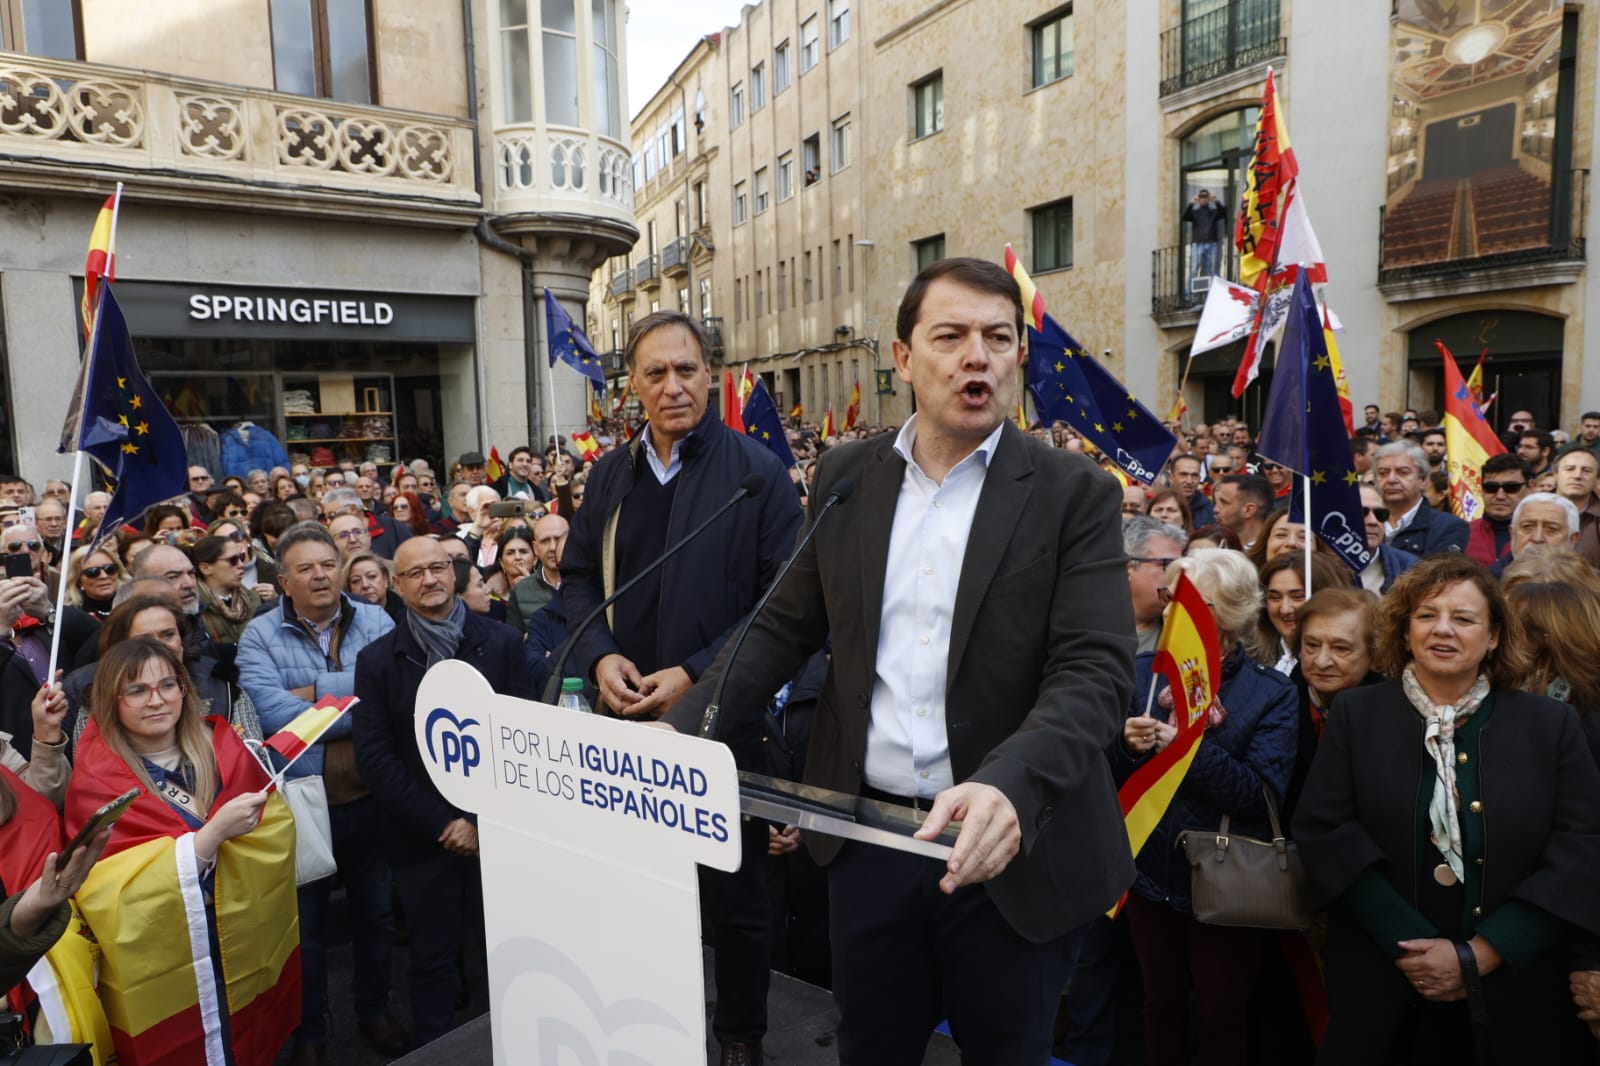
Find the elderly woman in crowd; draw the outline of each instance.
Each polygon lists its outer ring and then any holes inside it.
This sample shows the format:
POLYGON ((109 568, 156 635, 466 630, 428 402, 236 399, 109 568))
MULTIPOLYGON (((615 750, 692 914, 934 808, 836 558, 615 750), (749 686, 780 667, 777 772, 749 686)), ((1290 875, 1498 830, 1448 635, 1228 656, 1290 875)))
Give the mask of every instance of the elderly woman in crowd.
POLYGON ((1483 566, 1455 552, 1427 558, 1398 580, 1379 608, 1375 666, 1393 681, 1336 697, 1295 818, 1294 829, 1317 906, 1331 906, 1325 974, 1331 1015, 1319 1063, 1462 1063, 1502 1064, 1579 1062, 1590 1038, 1570 1006, 1565 948, 1574 931, 1600 932, 1600 779, 1575 711, 1557 701, 1519 691, 1529 671, 1520 622, 1483 566))
MULTIPOLYGON (((1169 589, 1184 572, 1211 606, 1225 653, 1214 719, 1168 809, 1137 856, 1138 876, 1128 896, 1126 915, 1145 983, 1145 1053, 1148 1066, 1187 1066, 1193 1053, 1201 1063, 1242 1063, 1248 1060, 1247 1006, 1267 934, 1258 930, 1202 925, 1192 915, 1189 866, 1176 841, 1183 829, 1215 829, 1227 814, 1236 834, 1269 836, 1264 788, 1281 797, 1289 782, 1295 756, 1297 701, 1289 681, 1258 662, 1256 622, 1262 596, 1255 571, 1239 552, 1206 548, 1173 563, 1168 570, 1169 589), (1196 1046, 1189 1044, 1191 1001, 1196 1018, 1196 1046)), ((1177 733, 1160 701, 1147 712, 1152 684, 1164 689, 1166 683, 1152 672, 1154 653, 1141 653, 1136 660, 1136 696, 1120 740, 1107 751, 1120 784, 1177 733)))
POLYGON ((1171 489, 1157 491, 1151 499, 1146 513, 1160 520, 1183 530, 1187 535, 1192 529, 1192 518, 1189 504, 1179 493, 1171 489))
POLYGON ((1291 674, 1296 661, 1293 645, 1298 607, 1308 598, 1308 590, 1351 587, 1350 570, 1331 555, 1314 553, 1311 558, 1311 569, 1308 576, 1302 542, 1301 550, 1293 554, 1279 554, 1263 565, 1260 571, 1260 582, 1263 592, 1263 604, 1258 626, 1260 635, 1259 646, 1266 657, 1262 661, 1285 675, 1291 674))
POLYGON ((65 601, 103 622, 111 612, 116 591, 127 578, 127 574, 109 543, 106 547, 82 548, 73 551, 68 562, 68 587, 65 601))
POLYGON ((1328 710, 1335 696, 1349 689, 1384 682, 1384 677, 1373 669, 1375 614, 1380 597, 1360 587, 1322 587, 1302 603, 1295 612, 1295 631, 1291 644, 1297 660, 1289 676, 1300 696, 1297 758, 1283 811, 1285 821, 1291 818, 1327 722, 1328 710))
POLYGON ((83 735, 67 796, 65 831, 76 832, 101 805, 134 787, 141 793, 114 827, 106 854, 75 898, 103 954, 98 984, 122 1065, 217 1061, 220 1054, 240 1066, 268 1066, 300 1018, 293 818, 281 796, 269 790, 268 774, 224 720, 204 716, 180 658, 161 641, 136 637, 106 649, 93 682, 93 719, 83 735), (157 995, 151 980, 171 986, 157 995))
POLYGON ((284 474, 273 478, 271 488, 271 499, 282 502, 301 495, 300 486, 291 476, 284 474))
POLYGON ((404 618, 404 603, 393 590, 392 564, 370 551, 362 551, 351 556, 343 566, 342 582, 344 590, 358 599, 384 608, 398 624, 404 618))

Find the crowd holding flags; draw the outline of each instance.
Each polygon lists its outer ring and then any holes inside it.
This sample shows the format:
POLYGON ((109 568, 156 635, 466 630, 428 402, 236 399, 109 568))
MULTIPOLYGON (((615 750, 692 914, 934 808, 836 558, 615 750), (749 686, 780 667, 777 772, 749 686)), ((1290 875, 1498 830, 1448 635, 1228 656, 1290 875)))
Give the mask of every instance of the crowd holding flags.
MULTIPOLYGON (((1435 340, 1443 361, 1445 404, 1443 424, 1446 438, 1448 476, 1451 496, 1456 514, 1467 521, 1483 517, 1485 500, 1481 477, 1481 466, 1490 456, 1503 453, 1507 450, 1490 428, 1468 382, 1464 381, 1454 357, 1442 341, 1435 340)), ((1482 358, 1473 376, 1479 379, 1480 394, 1482 358)))

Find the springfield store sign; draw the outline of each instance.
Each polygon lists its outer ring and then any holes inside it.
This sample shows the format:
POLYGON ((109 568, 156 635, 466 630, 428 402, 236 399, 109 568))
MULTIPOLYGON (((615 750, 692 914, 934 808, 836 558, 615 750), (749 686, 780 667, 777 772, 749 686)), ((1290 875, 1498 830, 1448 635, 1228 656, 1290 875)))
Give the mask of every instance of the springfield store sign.
POLYGON ((231 319, 236 322, 290 322, 302 324, 319 324, 325 322, 345 325, 386 326, 394 322, 395 312, 392 304, 381 300, 254 296, 217 293, 195 293, 189 297, 189 318, 199 321, 231 319))

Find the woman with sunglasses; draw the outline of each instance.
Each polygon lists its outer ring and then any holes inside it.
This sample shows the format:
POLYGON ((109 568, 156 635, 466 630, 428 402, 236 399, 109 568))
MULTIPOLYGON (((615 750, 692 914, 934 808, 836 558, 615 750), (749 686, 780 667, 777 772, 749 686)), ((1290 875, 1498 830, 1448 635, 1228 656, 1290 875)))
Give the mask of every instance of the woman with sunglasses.
POLYGON ((127 579, 127 575, 116 555, 109 547, 85 547, 73 551, 68 562, 68 586, 66 602, 93 616, 98 621, 103 622, 111 613, 116 592, 127 579))
POLYGON ((243 571, 243 585, 254 591, 263 602, 269 602, 275 599, 278 593, 276 582, 277 572, 276 563, 270 552, 256 544, 244 519, 238 518, 219 518, 208 527, 208 535, 225 537, 248 550, 248 559, 243 571))
POLYGON ((389 513, 396 523, 410 530, 413 536, 427 536, 431 530, 428 518, 428 510, 414 491, 401 491, 395 497, 389 507, 389 513))
POLYGON ((111 1023, 119 1062, 125 1066, 226 1060, 241 1066, 269 1066, 300 1017, 294 818, 259 763, 224 720, 203 715, 183 663, 167 645, 139 637, 108 648, 99 663, 93 685, 92 720, 83 734, 66 800, 65 833, 76 833, 101 805, 133 788, 141 793, 113 827, 110 844, 75 899, 101 951, 99 993, 111 1023))
POLYGON ((216 642, 235 646, 261 604, 261 597, 243 583, 244 568, 250 556, 249 545, 221 536, 205 536, 194 546, 193 556, 198 578, 198 589, 201 606, 199 621, 216 642))

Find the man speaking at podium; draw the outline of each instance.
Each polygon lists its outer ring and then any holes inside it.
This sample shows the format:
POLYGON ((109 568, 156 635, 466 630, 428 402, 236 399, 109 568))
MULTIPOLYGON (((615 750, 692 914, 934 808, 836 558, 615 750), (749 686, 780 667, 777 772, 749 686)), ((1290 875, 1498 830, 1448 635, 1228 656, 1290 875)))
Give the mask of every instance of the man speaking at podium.
MULTIPOLYGON (((899 434, 842 446, 823 457, 812 496, 813 518, 835 485, 852 478, 855 500, 821 525, 744 643, 721 700, 724 732, 748 729, 772 692, 832 635, 832 670, 815 715, 807 782, 927 811, 921 836, 931 838, 953 819, 964 823, 948 863, 859 843, 814 836, 808 846, 828 871, 840 1062, 847 1066, 920 1064, 932 1029, 947 1016, 965 1061, 994 1066, 1041 1066, 1048 1061, 1052 1023, 1084 924, 1111 906, 1134 877, 1127 836, 1102 750, 1115 739, 1131 697, 1134 625, 1122 551, 1119 489, 1089 459, 1031 439, 1010 422, 1024 347, 1019 289, 995 264, 960 257, 931 264, 912 281, 899 308, 893 352, 898 373, 913 389, 918 409, 899 434)), ((695 732, 725 662, 721 658, 664 718, 681 732, 695 732)))

